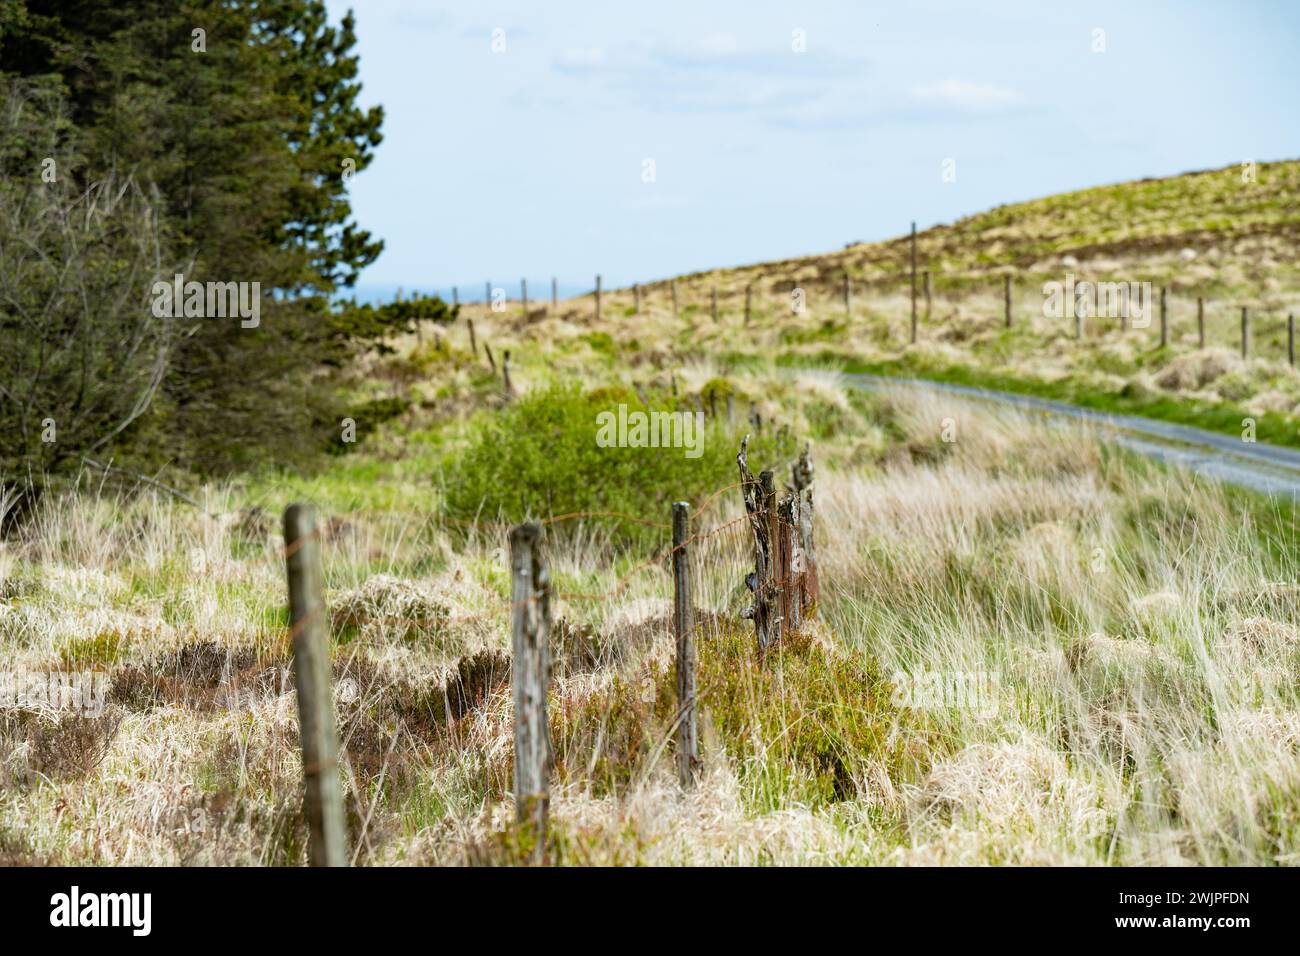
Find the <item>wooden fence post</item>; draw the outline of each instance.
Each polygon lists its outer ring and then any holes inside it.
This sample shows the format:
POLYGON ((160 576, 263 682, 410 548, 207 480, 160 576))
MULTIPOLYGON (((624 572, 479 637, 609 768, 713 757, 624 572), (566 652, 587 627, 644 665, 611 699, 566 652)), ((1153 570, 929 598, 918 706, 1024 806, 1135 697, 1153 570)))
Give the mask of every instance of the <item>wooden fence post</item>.
POLYGON ((843 296, 844 306, 846 313, 846 317, 851 318, 851 279, 849 274, 846 270, 843 277, 843 296))
POLYGON ((1288 340, 1288 363, 1290 367, 1295 368, 1295 320, 1293 314, 1289 314, 1287 322, 1288 340))
POLYGON ((1250 343, 1249 330, 1249 318, 1248 307, 1243 306, 1241 312, 1241 354, 1243 359, 1249 358, 1249 347, 1250 343))
POLYGON ((1198 296, 1197 303, 1198 344, 1198 348, 1205 349, 1205 327, 1204 300, 1204 296, 1198 296))
POLYGON ((338 767, 338 747, 330 675, 330 653, 327 610, 323 597, 318 525, 313 507, 295 503, 285 510, 283 520, 294 666, 297 693, 304 780, 304 810, 309 832, 309 855, 311 866, 347 866, 347 851, 342 790, 338 767))
POLYGON ((1012 328, 1012 278, 1010 274, 1004 275, 1004 302, 1005 324, 1007 328, 1012 328))
POLYGON ((489 343, 485 342, 484 346, 485 354, 489 364, 490 369, 494 375, 497 370, 497 368, 492 350, 489 343))
POLYGON ((678 706, 676 737, 676 760, 680 785, 685 788, 693 785, 699 765, 696 707, 695 650, 694 642, 688 555, 689 525, 689 502, 675 502, 672 507, 674 602, 674 621, 676 641, 676 683, 678 706))
POLYGON ((551 283, 551 301, 552 309, 558 309, 558 285, 556 277, 553 276, 551 283))
POLYGON ((932 296, 931 271, 927 269, 923 274, 923 293, 925 301, 925 318, 928 324, 932 321, 932 296))
POLYGON ((752 284, 747 284, 745 290, 745 305, 744 320, 746 326, 750 323, 751 315, 752 291, 752 284))
POLYGON ((595 318, 598 322, 601 317, 601 277, 598 273, 595 278, 595 318))
POLYGON ((513 527, 510 534, 512 581, 512 685, 514 709, 514 791, 518 821, 532 827, 536 839, 534 859, 540 861, 544 853, 549 795, 549 780, 553 764, 547 707, 551 667, 549 640, 551 621, 549 569, 541 553, 541 526, 534 521, 513 527))
POLYGON ((675 280, 671 280, 670 285, 673 317, 678 318, 678 301, 677 288, 675 280))
POLYGON ((527 281, 525 277, 521 281, 521 301, 523 314, 523 318, 527 321, 529 313, 528 306, 527 281))
POLYGON ((492 288, 490 279, 485 284, 485 315, 491 310, 492 302, 492 288))
POLYGON ((749 470, 747 460, 748 435, 742 441, 737 458, 744 502, 754 540, 755 569, 746 576, 745 584, 753 595, 753 604, 742 612, 742 617, 754 619, 759 654, 762 659, 775 637, 772 585, 774 508, 769 496, 774 496, 772 472, 764 471, 757 480, 749 470))
POLYGON ((715 324, 718 320, 718 294, 716 285, 712 287, 711 306, 712 319, 715 324))
POLYGON ((910 254, 911 289, 911 331, 910 340, 913 345, 917 343, 917 325, 918 321, 917 310, 917 243, 916 224, 914 220, 911 225, 910 254))
POLYGON ((477 346, 474 328, 474 324, 472 318, 467 318, 467 325, 471 350, 472 355, 476 360, 477 356, 477 346))
POLYGON ((802 554, 801 585, 801 608, 803 617, 807 617, 819 602, 819 587, 814 529, 813 481, 814 475, 809 446, 805 445, 803 452, 792 466, 791 473, 793 492, 799 498, 797 520, 799 548, 802 554))
POLYGON ((458 295, 458 289, 455 285, 452 288, 452 300, 453 308, 458 308, 459 304, 458 295))
POLYGON ((1160 295, 1160 344, 1161 348, 1167 347, 1168 343, 1167 293, 1167 287, 1162 285, 1160 295))
POLYGON ((502 372, 503 376, 503 390, 506 398, 511 398, 514 394, 509 370, 510 362, 510 353, 508 349, 503 352, 502 372))

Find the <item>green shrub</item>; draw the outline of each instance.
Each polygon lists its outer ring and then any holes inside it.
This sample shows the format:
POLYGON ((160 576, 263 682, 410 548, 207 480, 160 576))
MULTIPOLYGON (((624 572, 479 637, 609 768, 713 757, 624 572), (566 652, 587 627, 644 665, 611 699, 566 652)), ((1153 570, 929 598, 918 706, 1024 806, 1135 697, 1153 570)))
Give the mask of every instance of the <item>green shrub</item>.
MULTIPOLYGON (((585 511, 617 511, 664 523, 669 522, 671 501, 696 500, 738 480, 735 458, 741 435, 723 424, 709 423, 703 433, 699 457, 686 457, 687 448, 603 447, 597 443, 599 413, 619 414, 619 405, 626 405, 628 414, 646 411, 634 391, 621 385, 587 393, 571 387, 557 387, 522 398, 493 415, 480 418, 467 450, 449 466, 445 479, 447 515, 457 520, 518 520, 585 511)), ((777 451, 772 435, 751 438, 750 455, 751 468, 776 467, 795 455, 793 446, 777 451)), ((626 536, 640 540, 662 537, 663 531, 620 518, 597 519, 626 536)), ((688 410, 684 404, 677 409, 665 399, 651 399, 657 411, 688 410)))

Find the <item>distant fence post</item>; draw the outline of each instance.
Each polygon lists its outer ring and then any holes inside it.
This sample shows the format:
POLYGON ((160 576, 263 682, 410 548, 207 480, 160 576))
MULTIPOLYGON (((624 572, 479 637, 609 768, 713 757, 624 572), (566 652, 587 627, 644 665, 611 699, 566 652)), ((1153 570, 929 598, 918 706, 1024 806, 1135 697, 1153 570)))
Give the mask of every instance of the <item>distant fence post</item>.
POLYGON ((747 326, 749 324, 751 317, 752 291, 752 284, 747 284, 745 290, 745 304, 744 321, 747 326))
POLYGON ((1295 320, 1293 314, 1289 314, 1287 322, 1288 344, 1288 363, 1290 367, 1295 368, 1295 320))
POLYGON ((910 342, 916 345, 918 328, 917 299, 918 294, 917 283, 917 241, 916 224, 914 220, 911 224, 910 245, 911 308, 910 342))
POLYGON ((466 318, 472 357, 477 358, 477 346, 474 325, 472 318, 466 318))
POLYGON ((510 362, 510 353, 508 349, 503 352, 502 370, 503 378, 503 390, 506 398, 511 398, 514 394, 509 370, 510 362))
POLYGON ((845 311, 847 317, 851 318, 852 311, 851 298, 851 279, 849 274, 846 270, 843 277, 843 298, 845 311))
POLYGON ((598 273, 595 278, 595 291, 594 295, 595 309, 595 318, 598 322, 601 317, 601 277, 598 273))
POLYGON ((347 852, 342 791, 338 767, 338 745, 331 688, 327 610, 323 597, 318 525, 313 507, 295 503, 285 510, 283 520, 294 669, 297 692, 304 781, 304 810, 309 832, 309 855, 311 866, 347 866, 347 852))
POLYGON ((641 307, 641 293, 639 283, 634 283, 633 287, 634 297, 634 314, 640 315, 641 307))
POLYGON ((1241 354, 1243 359, 1247 359, 1249 355, 1250 336, 1249 335, 1249 314, 1248 307, 1243 306, 1241 310, 1241 354))
POLYGON ((1009 273, 1004 276, 1004 302, 1005 324, 1007 328, 1012 328, 1012 277, 1009 273))
POLYGON ((485 300, 484 304, 485 308, 485 314, 491 309, 492 301, 492 287, 491 282, 489 279, 485 284, 485 300))
POLYGON ((484 347, 485 351, 485 355, 489 364, 490 370, 495 374, 497 368, 493 353, 489 343, 485 342, 484 347))
POLYGON ((1203 350, 1205 346, 1205 328, 1204 297, 1198 295, 1197 302, 1198 347, 1203 350))
POLYGON ((1167 347, 1168 343, 1167 291, 1167 287, 1162 285, 1160 293, 1160 344, 1161 348, 1167 347))
POLYGON ((556 277, 553 276, 551 283, 551 304, 553 309, 558 308, 558 285, 556 277))
POLYGON ((929 324, 932 319, 932 296, 931 271, 927 269, 923 274, 923 293, 925 301, 925 319, 929 324))
POLYGON ((456 286, 453 286, 451 292, 452 290, 452 303, 454 308, 459 306, 458 294, 458 290, 456 286))
POLYGON ((544 854, 549 796, 549 779, 553 763, 547 708, 551 666, 549 647, 551 619, 549 570, 541 552, 541 526, 536 521, 515 526, 510 533, 512 584, 512 685, 514 709, 514 790, 518 821, 532 828, 535 838, 534 859, 540 861, 544 854))
POLYGON ((527 320, 529 314, 528 303, 527 283, 526 278, 521 278, 521 301, 524 320, 527 320))
POLYGON ((675 280, 670 281, 671 298, 672 304, 672 312, 675 319, 678 315, 678 301, 677 288, 675 280))
POLYGON ((674 602, 674 622, 676 642, 676 683, 678 706, 676 738, 676 760, 680 785, 685 789, 693 784, 699 766, 698 743, 696 719, 696 689, 695 656, 687 543, 689 539, 689 502, 675 502, 672 507, 674 602))
POLYGON ((711 310, 712 320, 716 323, 718 320, 718 293, 716 285, 713 285, 711 292, 711 310))

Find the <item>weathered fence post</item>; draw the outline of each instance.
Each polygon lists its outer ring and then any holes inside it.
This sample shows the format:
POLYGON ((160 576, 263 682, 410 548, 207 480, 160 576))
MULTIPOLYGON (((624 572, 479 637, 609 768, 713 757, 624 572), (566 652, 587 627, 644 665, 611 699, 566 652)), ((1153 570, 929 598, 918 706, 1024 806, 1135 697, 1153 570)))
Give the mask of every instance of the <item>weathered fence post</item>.
POLYGON ((553 276, 551 283, 551 301, 552 309, 558 309, 558 285, 556 277, 553 276))
POLYGON ((1004 302, 1005 324, 1007 328, 1012 328, 1012 277, 1009 273, 1004 276, 1004 302))
POLYGON ((522 278, 520 283, 521 287, 521 301, 523 317, 526 321, 529 315, 528 302, 527 283, 526 278, 522 278))
POLYGON ((915 345, 917 341, 917 325, 918 321, 917 308, 917 241, 916 224, 914 220, 911 225, 910 252, 911 294, 911 325, 910 342, 915 345))
POLYGON ((452 302, 453 308, 458 308, 459 304, 458 295, 458 290, 456 286, 452 286, 452 302))
POLYGON ((342 791, 338 767, 338 747, 330 675, 330 654, 326 604, 323 599, 319 533, 314 508, 305 504, 294 504, 285 510, 283 521, 295 679, 297 692, 304 781, 304 809, 309 835, 309 855, 311 866, 347 866, 347 852, 342 791))
POLYGON ((598 322, 601 317, 601 295, 602 291, 601 284, 601 277, 598 273, 595 278, 595 290, 594 294, 595 312, 595 318, 598 322))
POLYGON ((744 322, 746 326, 750 323, 751 315, 752 291, 752 284, 747 284, 745 290, 745 301, 744 322))
POLYGON ((1249 316, 1248 307, 1243 306, 1241 312, 1241 354, 1243 359, 1247 359, 1249 355, 1249 347, 1250 343, 1249 330, 1249 316))
POLYGON ((712 319, 715 324, 718 320, 718 294, 716 285, 712 287, 711 308, 712 319))
POLYGON ((1290 367, 1295 368, 1295 320, 1293 314, 1289 314, 1287 322, 1288 342, 1288 363, 1290 367))
POLYGON ((497 368, 493 354, 489 344, 485 341, 484 348, 486 357, 489 363, 490 369, 495 375, 497 368))
POLYGON ((741 442, 737 459, 741 480, 742 494, 754 540, 755 569, 746 576, 745 584, 753 595, 753 604, 742 612, 742 617, 754 619, 760 659, 764 656, 775 636, 772 591, 774 509, 770 498, 774 496, 772 472, 764 471, 756 480, 749 470, 747 460, 748 435, 741 442))
POLYGON ((1167 287, 1162 285, 1160 293, 1160 344, 1161 348, 1167 347, 1168 341, 1167 295, 1167 287))
POLYGON ((931 271, 927 269, 923 274, 923 293, 925 301, 925 318, 928 324, 932 321, 932 296, 931 271))
POLYGON ((688 556, 689 524, 689 502, 675 502, 672 507, 674 600, 674 622, 676 642, 676 683, 678 706, 676 738, 676 761, 680 785, 685 788, 693 784, 699 764, 696 711, 695 655, 688 556))
POLYGON ((477 346, 474 328, 474 324, 472 318, 467 318, 467 325, 471 350, 472 355, 476 360, 477 356, 477 346))
POLYGON ((1201 350, 1205 347, 1205 325, 1204 302, 1204 297, 1198 295, 1197 304, 1198 345, 1201 350))
POLYGON ((849 274, 846 270, 843 277, 843 298, 845 311, 847 317, 851 318, 851 279, 849 274))
POLYGON ((509 370, 510 362, 510 353, 508 349, 503 352, 502 372, 503 376, 503 390, 506 398, 511 398, 514 394, 509 370))
POLYGON ((815 608, 819 599, 819 588, 814 529, 813 479, 814 475, 809 446, 805 444, 805 448, 791 468, 792 488, 798 500, 797 524, 798 528, 798 542, 803 564, 801 572, 801 607, 804 618, 815 608))
POLYGON ((532 827, 536 839, 534 858, 540 861, 544 853, 549 795, 549 780, 553 763, 547 708, 551 666, 549 647, 551 619, 549 570, 541 552, 541 526, 534 521, 513 527, 510 534, 512 581, 512 685, 514 709, 514 791, 518 821, 532 827))
POLYGON ((485 284, 485 314, 491 310, 492 302, 492 287, 491 282, 489 279, 485 284))

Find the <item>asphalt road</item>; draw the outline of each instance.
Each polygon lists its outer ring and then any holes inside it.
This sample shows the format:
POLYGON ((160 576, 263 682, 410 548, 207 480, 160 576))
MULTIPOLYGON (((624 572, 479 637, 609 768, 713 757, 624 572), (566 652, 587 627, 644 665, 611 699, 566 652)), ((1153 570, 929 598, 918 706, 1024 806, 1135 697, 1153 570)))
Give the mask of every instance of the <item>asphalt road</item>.
POLYGON ((1220 433, 1137 416, 1117 415, 1051 400, 981 388, 909 378, 882 377, 863 374, 846 374, 845 378, 852 386, 874 390, 887 387, 928 389, 1039 414, 1050 420, 1081 420, 1097 425, 1108 440, 1147 456, 1212 479, 1273 495, 1300 497, 1300 450, 1263 443, 1249 442, 1220 433))

